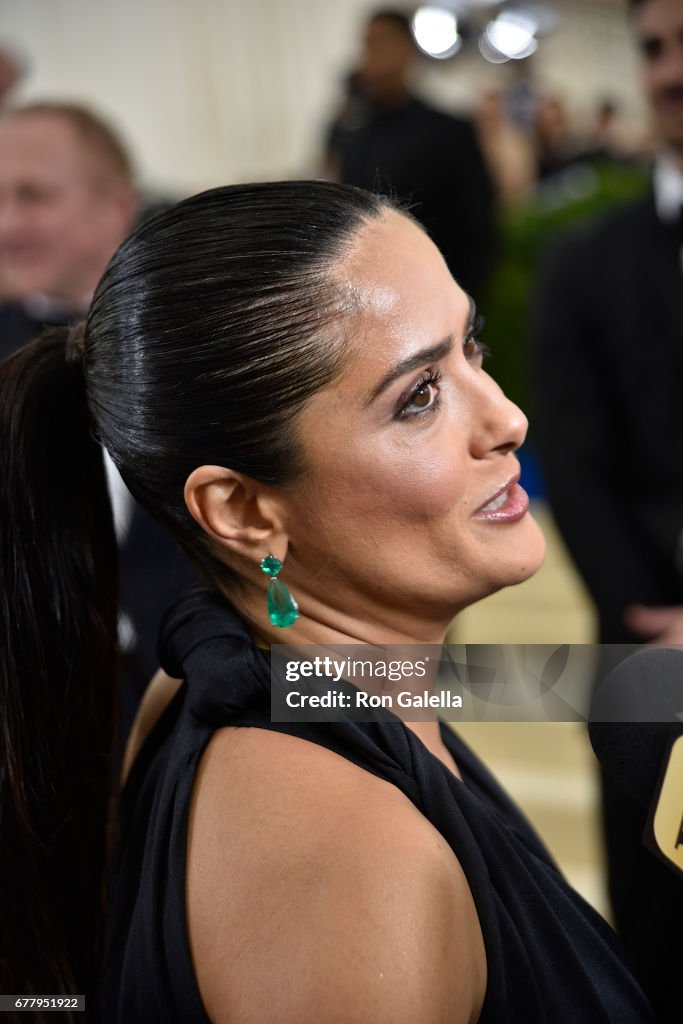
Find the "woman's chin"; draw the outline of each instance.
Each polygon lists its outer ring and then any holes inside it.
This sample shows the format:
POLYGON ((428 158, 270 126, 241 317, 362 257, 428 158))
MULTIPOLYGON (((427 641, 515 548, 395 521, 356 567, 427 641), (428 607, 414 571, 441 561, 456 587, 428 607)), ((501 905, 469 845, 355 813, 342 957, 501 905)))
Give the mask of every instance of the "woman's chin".
POLYGON ((515 585, 525 581, 535 574, 541 567, 545 558, 546 548, 545 539, 540 527, 529 513, 524 522, 525 529, 524 538, 519 538, 509 565, 510 576, 501 586, 515 585))
POLYGON ((539 526, 531 516, 527 514, 523 524, 519 524, 522 529, 517 529, 514 536, 509 538, 503 551, 498 553, 495 565, 490 575, 490 593, 525 582, 537 572, 543 563, 546 549, 545 538, 539 526))

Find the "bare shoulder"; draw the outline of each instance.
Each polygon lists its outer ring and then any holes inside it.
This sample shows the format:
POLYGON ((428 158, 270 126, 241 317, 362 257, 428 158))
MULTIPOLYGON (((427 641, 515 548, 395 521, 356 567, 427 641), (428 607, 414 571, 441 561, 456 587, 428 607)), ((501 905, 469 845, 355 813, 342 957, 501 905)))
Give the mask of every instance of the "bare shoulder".
POLYGON ((218 731, 206 750, 196 777, 189 824, 187 895, 190 942, 198 982, 210 1018, 217 1024, 275 1019, 282 1024, 326 1021, 330 1024, 414 1024, 470 1024, 478 1019, 485 991, 486 965, 482 936, 472 896, 459 863, 445 840, 399 790, 324 748, 293 737, 264 730, 231 728, 218 731))

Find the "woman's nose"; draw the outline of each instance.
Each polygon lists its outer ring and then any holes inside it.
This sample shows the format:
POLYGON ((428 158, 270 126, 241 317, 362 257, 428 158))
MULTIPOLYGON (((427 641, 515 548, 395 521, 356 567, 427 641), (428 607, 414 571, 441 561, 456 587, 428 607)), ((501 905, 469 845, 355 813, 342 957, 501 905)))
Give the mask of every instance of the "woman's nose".
POLYGON ((475 399, 475 408, 474 419, 476 425, 472 435, 473 454, 478 458, 485 458, 495 454, 507 454, 513 452, 523 444, 528 430, 528 421, 521 409, 505 396, 502 390, 487 373, 480 378, 482 384, 475 399))

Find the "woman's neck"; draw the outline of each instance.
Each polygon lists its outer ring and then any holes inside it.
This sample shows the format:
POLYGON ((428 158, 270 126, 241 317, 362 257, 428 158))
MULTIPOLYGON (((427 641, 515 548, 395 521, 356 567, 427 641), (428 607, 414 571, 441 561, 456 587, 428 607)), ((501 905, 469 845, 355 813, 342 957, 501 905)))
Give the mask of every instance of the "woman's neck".
POLYGON ((268 646, 274 643, 334 645, 339 644, 369 644, 374 646, 390 644, 442 644, 455 612, 430 616, 412 609, 408 611, 395 608, 361 607, 349 611, 323 604, 314 598, 307 597, 304 611, 293 625, 286 628, 275 627, 268 618, 266 593, 254 588, 236 595, 230 595, 231 602, 248 624, 253 636, 268 646))
MULTIPOLYGON (((249 626, 252 637, 259 646, 269 647, 273 644, 302 645, 317 645, 329 654, 329 649, 347 645, 369 645, 373 647, 373 658, 377 658, 377 649, 391 645, 402 650, 391 651, 390 660, 405 661, 416 655, 412 645, 441 645, 450 619, 445 622, 431 622, 412 617, 409 622, 390 622, 391 615, 358 618, 353 615, 318 606, 316 617, 304 614, 290 627, 281 629, 272 625, 267 617, 265 596, 261 590, 250 595, 242 594, 242 600, 234 603, 249 626)), ((431 753, 442 761, 460 779, 459 769, 441 738, 440 724, 434 712, 432 718, 418 721, 405 721, 405 725, 415 733, 431 753)), ((439 658, 434 656, 425 675, 419 679, 411 679, 406 685, 412 689, 431 690, 438 675, 439 658)))

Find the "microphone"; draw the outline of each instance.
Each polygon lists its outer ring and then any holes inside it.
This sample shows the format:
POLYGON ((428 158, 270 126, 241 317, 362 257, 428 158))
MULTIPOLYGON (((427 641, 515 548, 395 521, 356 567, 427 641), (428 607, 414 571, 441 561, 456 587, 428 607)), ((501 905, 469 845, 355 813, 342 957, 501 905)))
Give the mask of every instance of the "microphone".
POLYGON ((635 800, 649 811, 643 841, 648 848, 683 876, 683 649, 656 647, 640 650, 617 665, 596 688, 589 716, 589 736, 594 752, 608 775, 635 800))

